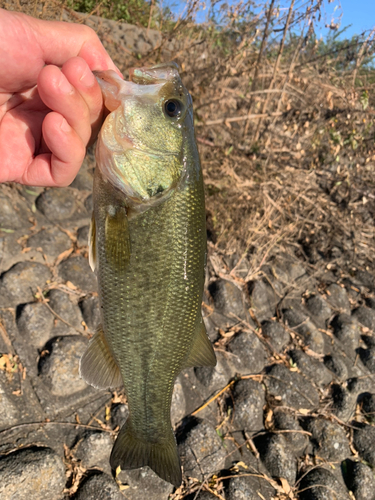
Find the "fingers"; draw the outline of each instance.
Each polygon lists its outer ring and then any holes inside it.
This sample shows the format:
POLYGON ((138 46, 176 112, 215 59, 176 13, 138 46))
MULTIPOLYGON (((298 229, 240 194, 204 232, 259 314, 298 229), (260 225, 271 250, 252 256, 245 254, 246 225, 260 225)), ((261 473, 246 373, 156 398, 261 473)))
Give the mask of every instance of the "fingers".
POLYGON ((101 125, 103 112, 103 102, 102 93, 99 85, 91 70, 85 60, 79 57, 68 60, 62 68, 62 72, 84 101, 88 107, 90 123, 92 131, 91 137, 91 141, 94 141, 101 125))
POLYGON ((44 139, 46 144, 51 152, 38 155, 25 170, 24 174, 20 182, 28 185, 53 187, 57 186, 61 187, 69 185, 74 179, 78 172, 86 153, 86 149, 85 145, 80 137, 77 133, 59 113, 51 112, 46 115, 42 126, 44 139))
MULTIPOLYGON (((41 98, 47 107, 56 112, 61 114, 80 137, 84 144, 87 144, 91 136, 91 128, 90 111, 85 101, 78 92, 71 84, 62 71, 55 66, 47 66, 42 69, 38 78, 38 90, 41 98)), ((88 93, 90 93, 90 88, 88 88, 88 93)))

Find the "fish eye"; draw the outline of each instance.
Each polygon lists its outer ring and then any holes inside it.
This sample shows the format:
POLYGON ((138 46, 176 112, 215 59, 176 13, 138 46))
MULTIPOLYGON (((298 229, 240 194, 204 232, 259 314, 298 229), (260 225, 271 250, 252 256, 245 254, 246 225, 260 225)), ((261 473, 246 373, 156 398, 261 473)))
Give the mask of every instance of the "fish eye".
POLYGON ((175 99, 170 99, 165 102, 164 107, 165 111, 167 115, 173 118, 177 117, 181 114, 182 108, 182 103, 179 101, 175 99))

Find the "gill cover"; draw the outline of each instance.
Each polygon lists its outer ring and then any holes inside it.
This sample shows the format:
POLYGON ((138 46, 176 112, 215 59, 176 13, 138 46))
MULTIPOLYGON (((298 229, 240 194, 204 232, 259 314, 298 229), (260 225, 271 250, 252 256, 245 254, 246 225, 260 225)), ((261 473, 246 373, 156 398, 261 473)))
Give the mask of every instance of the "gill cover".
POLYGON ((130 70, 131 81, 124 81, 112 70, 95 73, 102 90, 106 107, 110 112, 101 129, 96 151, 97 163, 104 178, 126 195, 126 204, 136 211, 143 211, 168 197, 183 181, 186 171, 184 156, 184 143, 189 129, 192 125, 192 107, 191 98, 181 81, 176 65, 172 63, 146 68, 139 68, 130 70))

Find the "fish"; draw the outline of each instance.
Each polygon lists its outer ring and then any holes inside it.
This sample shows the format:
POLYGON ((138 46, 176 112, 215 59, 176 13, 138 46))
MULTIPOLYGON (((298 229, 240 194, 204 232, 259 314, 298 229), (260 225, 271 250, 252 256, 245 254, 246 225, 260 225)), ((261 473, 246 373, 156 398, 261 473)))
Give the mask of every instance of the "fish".
POLYGON ((216 357, 202 320, 201 307, 205 273, 206 241, 204 187, 201 167, 194 132, 192 98, 182 82, 175 62, 144 68, 131 69, 129 82, 110 70, 95 73, 103 94, 105 106, 109 112, 101 128, 97 142, 93 194, 93 212, 89 234, 89 263, 97 275, 101 323, 80 361, 80 375, 89 384, 102 390, 124 386, 130 415, 119 433, 110 456, 112 470, 124 470, 148 466, 163 479, 178 487, 182 481, 181 465, 170 417, 170 411, 174 382, 181 371, 187 367, 216 366, 216 357))

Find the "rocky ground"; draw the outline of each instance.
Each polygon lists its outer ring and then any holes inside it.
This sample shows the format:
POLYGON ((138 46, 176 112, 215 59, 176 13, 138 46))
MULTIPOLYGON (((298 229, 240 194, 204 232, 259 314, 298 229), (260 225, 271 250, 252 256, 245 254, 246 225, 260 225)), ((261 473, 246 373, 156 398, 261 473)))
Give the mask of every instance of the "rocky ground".
POLYGON ((375 413, 375 277, 368 272, 345 273, 328 265, 310 265, 289 253, 276 253, 262 268, 257 280, 247 281, 249 262, 235 255, 227 260, 226 269, 221 269, 209 243, 210 253, 203 310, 209 336, 215 346, 218 363, 216 369, 200 368, 184 371, 176 382, 172 412, 184 474, 184 484, 177 492, 147 468, 120 473, 116 482, 112 477, 108 459, 117 431, 127 417, 127 406, 121 390, 113 394, 88 387, 78 376, 79 360, 99 320, 96 280, 87 262, 87 234, 92 205, 92 182, 93 158, 91 153, 73 184, 64 189, 46 189, 9 185, 0 185, 0 353, 0 495, 2 499, 38 500, 141 499, 254 499, 291 498, 325 500, 342 499, 375 500, 375 428, 372 424, 375 413))

